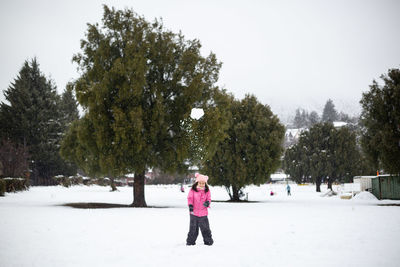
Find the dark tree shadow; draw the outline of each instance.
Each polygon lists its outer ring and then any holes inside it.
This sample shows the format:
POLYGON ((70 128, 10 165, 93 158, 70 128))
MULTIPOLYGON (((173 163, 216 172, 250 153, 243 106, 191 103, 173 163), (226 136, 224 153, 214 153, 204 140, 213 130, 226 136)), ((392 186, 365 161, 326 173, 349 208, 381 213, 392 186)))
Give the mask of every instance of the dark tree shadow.
POLYGON ((231 200, 213 200, 210 202, 214 203, 212 202, 223 203, 263 203, 260 201, 251 201, 241 200, 237 201, 231 200))

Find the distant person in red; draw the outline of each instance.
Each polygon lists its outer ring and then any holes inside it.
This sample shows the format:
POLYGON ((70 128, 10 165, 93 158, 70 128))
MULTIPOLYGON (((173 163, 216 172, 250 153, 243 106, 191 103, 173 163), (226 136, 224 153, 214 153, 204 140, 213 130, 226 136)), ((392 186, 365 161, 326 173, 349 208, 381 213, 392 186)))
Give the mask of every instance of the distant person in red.
POLYGON ((204 244, 209 246, 213 244, 213 241, 208 219, 208 208, 210 207, 211 199, 211 194, 209 188, 207 184, 208 176, 203 175, 195 173, 196 181, 189 192, 188 197, 188 203, 190 214, 190 224, 189 231, 186 242, 187 246, 195 245, 197 237, 198 237, 199 229, 200 228, 203 238, 204 244))

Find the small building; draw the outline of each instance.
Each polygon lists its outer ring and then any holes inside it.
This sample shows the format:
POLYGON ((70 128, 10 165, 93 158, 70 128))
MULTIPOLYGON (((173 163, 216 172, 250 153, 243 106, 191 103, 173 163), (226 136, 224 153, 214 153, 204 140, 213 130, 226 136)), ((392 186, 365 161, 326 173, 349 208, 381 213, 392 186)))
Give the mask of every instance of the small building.
POLYGON ((400 200, 400 176, 398 175, 379 175, 372 179, 372 193, 379 199, 385 199, 400 200))
POLYGON ((287 183, 289 179, 289 175, 288 175, 284 173, 275 173, 270 175, 270 182, 275 183, 287 183))
POLYGON ((339 121, 334 121, 333 124, 335 128, 340 128, 348 125, 348 124, 347 122, 339 121))
POLYGON ((360 184, 360 191, 365 191, 372 192, 372 179, 377 177, 375 176, 357 176, 353 177, 353 183, 356 183, 360 184))

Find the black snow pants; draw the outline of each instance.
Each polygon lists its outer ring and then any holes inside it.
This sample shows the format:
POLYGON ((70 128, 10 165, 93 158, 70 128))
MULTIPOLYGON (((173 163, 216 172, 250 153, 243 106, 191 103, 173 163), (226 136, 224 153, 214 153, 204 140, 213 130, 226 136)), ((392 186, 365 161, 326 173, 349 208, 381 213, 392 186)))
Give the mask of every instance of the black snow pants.
POLYGON ((204 244, 207 245, 212 245, 213 241, 209 224, 208 217, 206 216, 200 217, 190 214, 190 226, 188 236, 186 242, 187 245, 195 245, 199 232, 199 228, 200 228, 203 238, 204 244))

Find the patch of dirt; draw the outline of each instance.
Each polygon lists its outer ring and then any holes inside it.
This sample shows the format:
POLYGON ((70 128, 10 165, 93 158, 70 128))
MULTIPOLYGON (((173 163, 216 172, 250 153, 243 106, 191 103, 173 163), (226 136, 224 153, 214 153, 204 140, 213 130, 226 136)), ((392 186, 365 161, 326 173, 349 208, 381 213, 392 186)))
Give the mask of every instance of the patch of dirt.
MULTIPOLYGON (((65 206, 80 209, 98 209, 117 208, 135 208, 134 206, 121 204, 109 203, 104 203, 88 202, 90 203, 83 202, 80 202, 76 203, 67 203, 60 206, 65 206)), ((143 207, 146 208, 168 208, 170 207, 146 206, 148 207, 143 207)))

